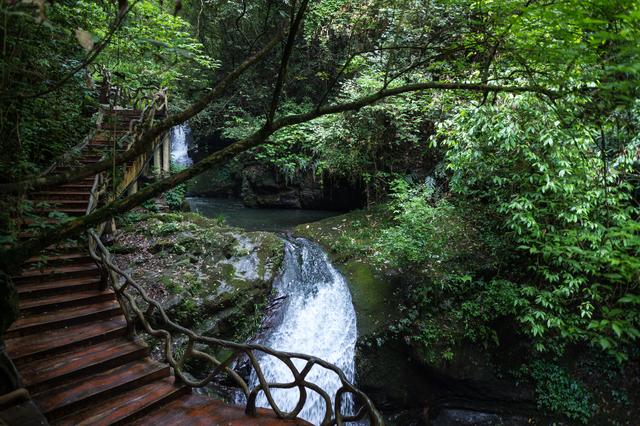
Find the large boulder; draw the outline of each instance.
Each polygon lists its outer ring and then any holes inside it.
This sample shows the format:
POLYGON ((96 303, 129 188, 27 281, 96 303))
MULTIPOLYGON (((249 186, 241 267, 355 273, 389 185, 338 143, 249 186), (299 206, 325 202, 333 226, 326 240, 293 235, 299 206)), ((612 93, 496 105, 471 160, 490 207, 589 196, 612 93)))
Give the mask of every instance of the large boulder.
POLYGON ((262 307, 266 305, 271 295, 272 283, 280 267, 284 254, 283 241, 273 234, 262 232, 245 232, 192 213, 147 215, 137 222, 123 228, 117 240, 117 262, 153 297, 159 302, 172 319, 203 334, 224 339, 244 340, 255 332, 262 315, 262 307))

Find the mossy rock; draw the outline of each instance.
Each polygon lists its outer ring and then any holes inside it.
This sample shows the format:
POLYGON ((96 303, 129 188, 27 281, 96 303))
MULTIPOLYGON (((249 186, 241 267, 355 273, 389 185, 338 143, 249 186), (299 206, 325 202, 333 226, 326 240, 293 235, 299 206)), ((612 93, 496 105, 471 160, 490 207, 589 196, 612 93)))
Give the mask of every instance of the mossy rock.
POLYGON ((196 213, 155 213, 141 216, 135 227, 127 228, 121 237, 123 246, 136 248, 117 257, 123 266, 132 269, 131 274, 150 294, 154 294, 163 306, 168 309, 171 317, 184 326, 205 330, 208 335, 226 339, 244 340, 256 332, 262 316, 260 307, 266 305, 272 290, 272 284, 284 257, 284 242, 274 234, 263 232, 247 232, 227 226, 218 221, 205 218, 196 213))

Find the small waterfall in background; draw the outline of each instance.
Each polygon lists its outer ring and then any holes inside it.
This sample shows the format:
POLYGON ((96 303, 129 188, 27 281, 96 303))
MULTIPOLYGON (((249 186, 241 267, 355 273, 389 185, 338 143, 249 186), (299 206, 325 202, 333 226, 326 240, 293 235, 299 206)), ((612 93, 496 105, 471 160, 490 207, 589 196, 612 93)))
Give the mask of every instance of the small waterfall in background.
POLYGON ((188 147, 191 140, 191 129, 187 123, 183 123, 183 124, 176 126, 171 129, 171 159, 173 163, 182 166, 189 166, 193 164, 193 162, 188 154, 188 147))
MULTIPOLYGON (((331 265, 326 254, 318 245, 302 238, 293 238, 285 241, 285 255, 282 273, 273 284, 278 296, 287 296, 274 326, 265 333, 258 343, 282 351, 304 353, 324 359, 342 369, 349 381, 353 383, 355 372, 356 316, 347 282, 341 274, 331 265)), ((267 381, 285 383, 294 379, 286 365, 274 357, 262 354, 259 360, 267 381)), ((337 374, 315 365, 307 377, 307 381, 317 384, 333 399, 341 384, 337 374)), ((307 388, 307 401, 300 417, 316 425, 321 424, 325 411, 325 403, 319 394, 307 388)), ((271 389, 280 409, 291 412, 298 400, 298 388, 287 389, 271 389)), ((353 397, 347 394, 343 401, 343 413, 353 413, 353 397)), ((262 392, 257 400, 257 406, 270 407, 266 398, 262 392)), ((250 378, 252 386, 259 383, 254 372, 250 378)), ((295 361, 299 371, 303 368, 305 362, 295 361)))

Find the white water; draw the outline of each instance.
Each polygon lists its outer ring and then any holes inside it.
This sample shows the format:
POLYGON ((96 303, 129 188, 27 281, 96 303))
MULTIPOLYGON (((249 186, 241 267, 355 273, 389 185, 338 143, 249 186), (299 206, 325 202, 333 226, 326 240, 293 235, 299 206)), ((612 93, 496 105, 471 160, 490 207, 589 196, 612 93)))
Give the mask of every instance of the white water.
MULTIPOLYGON (((344 278, 330 263, 326 255, 319 246, 305 239, 297 238, 286 242, 283 272, 273 284, 279 296, 287 296, 275 324, 258 343, 283 351, 310 354, 334 364, 344 372, 348 380, 353 383, 355 346, 357 336, 355 311, 353 306, 349 289, 344 278)), ((287 383, 293 380, 293 376, 285 365, 274 357, 264 355, 259 359, 267 382, 287 383)), ((338 377, 335 373, 316 365, 307 376, 307 380, 320 386, 332 399, 341 385, 338 377)), ((316 392, 308 390, 306 405, 299 416, 315 424, 320 424, 325 415, 325 402, 316 392)), ((271 390, 280 409, 290 411, 296 406, 299 394, 297 388, 271 390)), ((343 414, 352 413, 354 400, 348 396, 343 399, 343 414)), ((262 392, 256 401, 259 407, 270 407, 262 392)), ((298 371, 304 367, 305 362, 295 361, 298 371)), ((258 383, 254 373, 251 378, 252 386, 258 383)))
POLYGON ((175 164, 183 166, 189 166, 193 164, 193 162, 188 154, 188 142, 190 141, 191 133, 189 125, 185 123, 171 128, 171 159, 175 164))

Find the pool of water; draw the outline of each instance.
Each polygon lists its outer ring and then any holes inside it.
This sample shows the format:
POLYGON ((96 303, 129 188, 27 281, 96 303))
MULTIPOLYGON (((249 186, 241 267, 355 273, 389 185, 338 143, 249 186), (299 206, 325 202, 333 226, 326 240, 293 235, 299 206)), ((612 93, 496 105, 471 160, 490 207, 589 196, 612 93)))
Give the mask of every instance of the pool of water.
POLYGON ((245 207, 241 201, 220 198, 186 197, 191 210, 199 213, 207 217, 224 217, 226 223, 232 226, 239 227, 251 231, 259 230, 264 231, 281 232, 289 230, 300 224, 312 222, 340 214, 342 212, 319 210, 285 209, 262 208, 258 209, 245 207))

